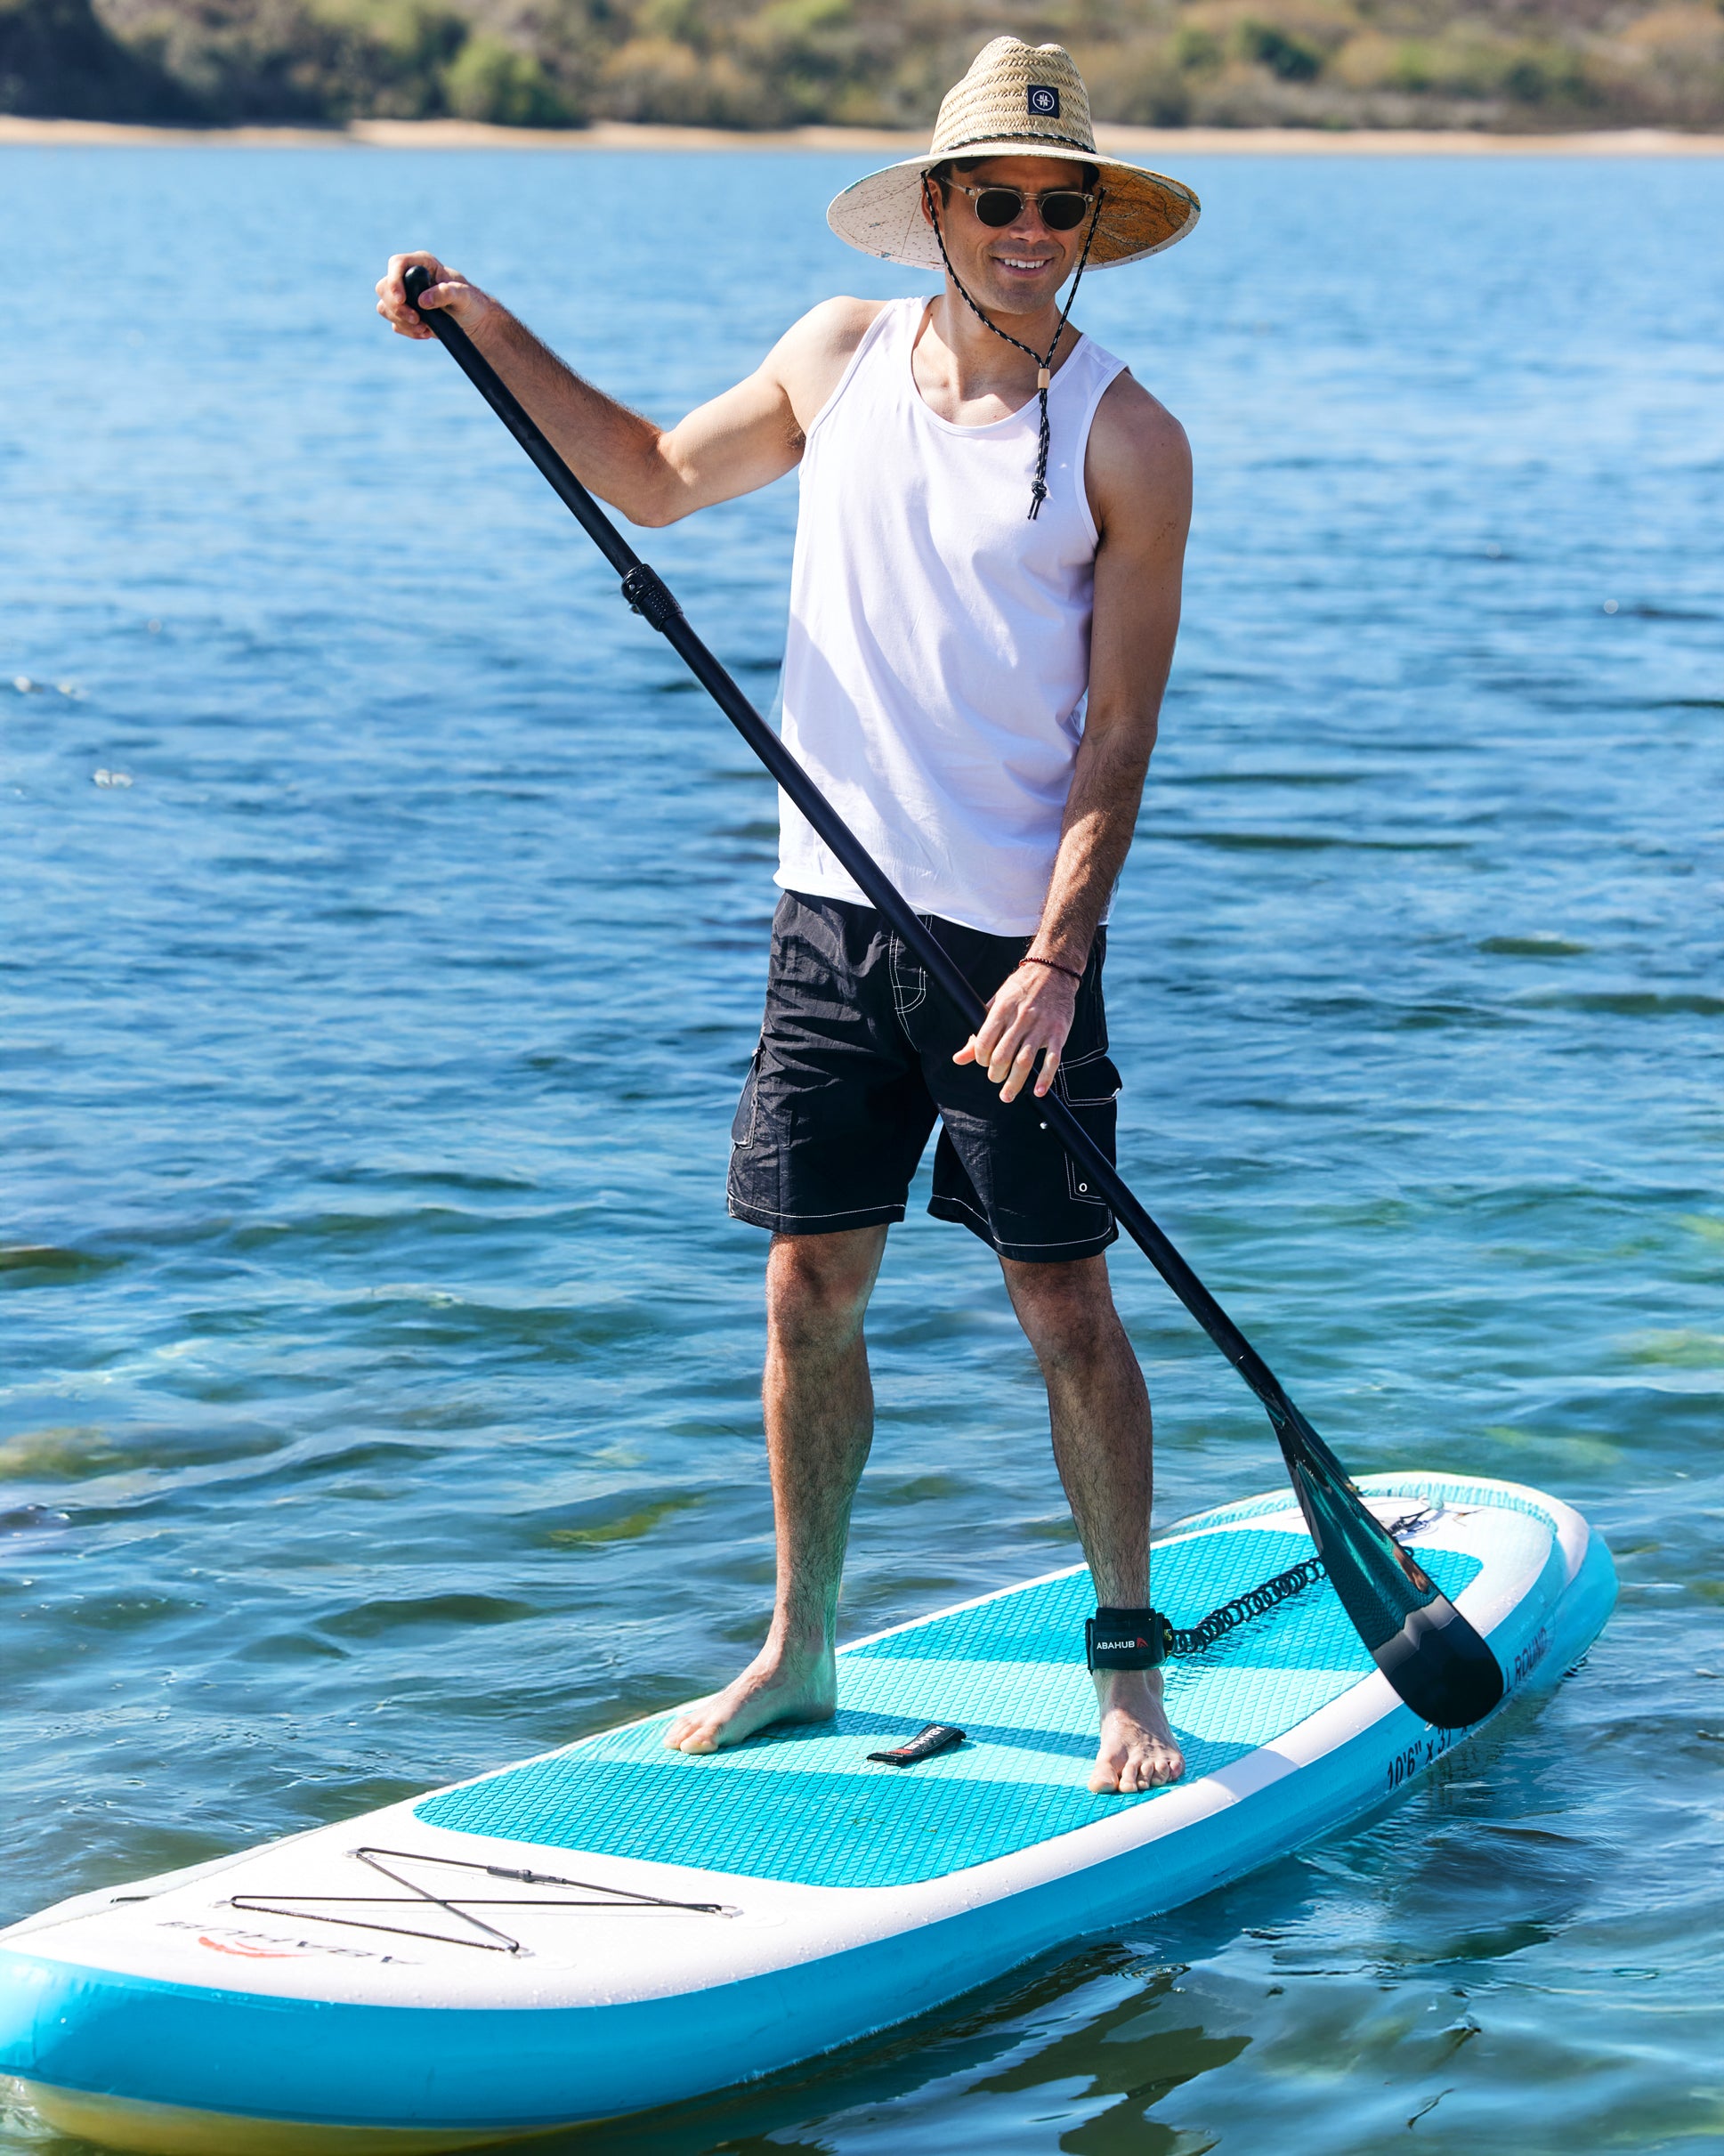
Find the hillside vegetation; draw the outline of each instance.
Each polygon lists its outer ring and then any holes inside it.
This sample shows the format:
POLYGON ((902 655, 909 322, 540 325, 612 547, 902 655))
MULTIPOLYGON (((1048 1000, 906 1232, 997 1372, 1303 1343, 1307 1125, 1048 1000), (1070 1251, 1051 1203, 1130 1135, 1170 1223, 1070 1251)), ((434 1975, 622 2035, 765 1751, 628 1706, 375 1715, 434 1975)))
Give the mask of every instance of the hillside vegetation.
POLYGON ((1724 0, 0 0, 0 111, 235 122, 461 116, 508 125, 579 126, 596 118, 757 129, 813 123, 922 126, 982 41, 1002 29, 1067 44, 1087 75, 1098 118, 1153 125, 1352 126, 1546 130, 1645 125, 1708 130, 1724 127, 1724 0))

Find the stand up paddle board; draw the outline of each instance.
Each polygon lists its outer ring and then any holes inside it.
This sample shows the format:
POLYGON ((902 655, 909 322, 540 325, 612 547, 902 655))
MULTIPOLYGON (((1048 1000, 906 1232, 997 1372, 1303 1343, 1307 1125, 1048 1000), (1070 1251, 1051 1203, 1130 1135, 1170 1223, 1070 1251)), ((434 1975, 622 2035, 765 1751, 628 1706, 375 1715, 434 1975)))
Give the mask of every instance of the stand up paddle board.
MULTIPOLYGON (((1094 1591, 1081 1567, 947 1609, 843 1649, 835 1721, 772 1730, 733 1750, 692 1758, 666 1749, 662 1714, 417 1799, 196 1868, 76 1898, 0 1933, 0 2065, 50 2124, 109 2145, 169 2156, 448 2151, 684 2100, 789 2064, 934 2007, 1040 1953, 1185 1902, 1401 1795, 1459 1739, 1415 1718, 1377 1669, 1321 1577, 1166 1671, 1168 1708, 1188 1763, 1178 1785, 1128 1796, 1090 1794, 1097 1706, 1081 1647, 1094 1591), (963 1730, 963 1739, 904 1767, 879 1759, 934 1722, 963 1730)), ((1499 1657, 1510 1697, 1556 1681, 1595 1639, 1615 1597, 1610 1556, 1569 1506, 1517 1485, 1421 1474, 1367 1478, 1364 1496, 1499 1657)), ((1313 1556, 1291 1497, 1237 1503, 1192 1520, 1155 1546, 1155 1602, 1183 1627, 1313 1556)))

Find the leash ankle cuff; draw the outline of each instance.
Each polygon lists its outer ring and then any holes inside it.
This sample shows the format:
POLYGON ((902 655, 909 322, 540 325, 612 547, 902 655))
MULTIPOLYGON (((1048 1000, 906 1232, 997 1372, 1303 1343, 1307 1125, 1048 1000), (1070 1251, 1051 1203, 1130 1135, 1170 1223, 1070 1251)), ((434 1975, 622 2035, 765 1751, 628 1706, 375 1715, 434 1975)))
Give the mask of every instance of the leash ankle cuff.
POLYGON ((1085 1626, 1086 1659, 1089 1670, 1144 1670, 1160 1666, 1172 1645, 1172 1627, 1162 1614, 1152 1609, 1127 1609, 1101 1607, 1085 1626))

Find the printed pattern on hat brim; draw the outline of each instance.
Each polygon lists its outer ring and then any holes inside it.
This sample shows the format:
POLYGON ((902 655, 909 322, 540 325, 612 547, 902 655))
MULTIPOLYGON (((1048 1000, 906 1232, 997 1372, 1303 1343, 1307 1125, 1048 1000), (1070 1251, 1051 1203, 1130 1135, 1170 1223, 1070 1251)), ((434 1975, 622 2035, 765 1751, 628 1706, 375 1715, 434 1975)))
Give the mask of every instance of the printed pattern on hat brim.
POLYGON ((1178 181, 1073 145, 1016 137, 976 142, 920 156, 870 174, 840 193, 828 207, 828 223, 836 235, 862 252, 912 267, 937 271, 942 267, 938 247, 922 212, 922 175, 946 158, 969 158, 1036 157, 1096 165, 1105 197, 1089 261, 1092 269, 1143 260, 1186 237, 1198 220, 1201 207, 1194 193, 1178 181))

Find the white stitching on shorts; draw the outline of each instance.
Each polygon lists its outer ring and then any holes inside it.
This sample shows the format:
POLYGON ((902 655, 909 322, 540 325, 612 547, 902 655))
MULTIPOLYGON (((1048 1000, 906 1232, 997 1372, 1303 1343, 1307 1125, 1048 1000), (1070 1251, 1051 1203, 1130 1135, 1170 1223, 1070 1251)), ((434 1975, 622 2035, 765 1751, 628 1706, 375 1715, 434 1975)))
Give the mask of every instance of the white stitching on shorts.
MULTIPOLYGON (((930 1204, 931 1212, 934 1204, 950 1205, 969 1214, 983 1224, 987 1230, 988 1238, 999 1252, 995 1228, 984 1214, 960 1198, 938 1195, 930 1204)), ((1091 1244, 1097 1239, 1094 1233, 1089 1236, 1052 1242, 1034 1242, 1015 1237, 1009 1239, 1014 1248, 1027 1249, 1060 1249, 1091 1244)), ((1077 1201, 1100 1204, 1105 1208, 1105 1201, 1077 1201)), ((1113 1224, 1111 1210, 1108 1213, 1108 1224, 1113 1224)))
POLYGON ((888 967, 894 1011, 900 1021, 903 1021, 921 1005, 927 995, 927 976, 924 969, 918 967, 904 969, 916 983, 915 993, 905 1002, 900 979, 900 960, 908 956, 904 945, 894 933, 888 939, 888 967))
POLYGON ((731 1216, 760 1227, 776 1228, 781 1222, 831 1221, 867 1218, 867 1221, 880 1224, 879 1216, 884 1213, 892 1220, 902 1220, 905 1216, 906 1204, 899 1202, 829 1213, 795 1213, 748 1205, 737 1200, 732 1194, 727 1193, 727 1211, 731 1216))

